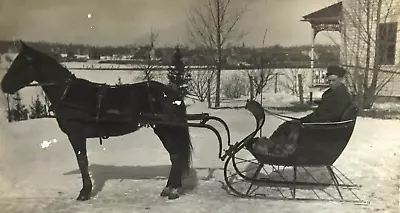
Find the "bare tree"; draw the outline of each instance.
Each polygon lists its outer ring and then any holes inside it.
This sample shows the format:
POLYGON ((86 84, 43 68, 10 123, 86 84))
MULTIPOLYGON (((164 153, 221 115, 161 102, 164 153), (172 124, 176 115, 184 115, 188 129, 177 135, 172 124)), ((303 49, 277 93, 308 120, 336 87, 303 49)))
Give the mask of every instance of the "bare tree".
POLYGON ((341 52, 342 58, 342 64, 352 70, 348 76, 347 81, 355 97, 360 109, 371 108, 377 97, 382 90, 394 77, 399 65, 395 63, 395 52, 396 35, 399 29, 396 22, 391 22, 389 17, 399 15, 398 9, 395 5, 394 0, 355 0, 344 2, 342 11, 344 19, 342 29, 342 38, 343 43, 341 52))
POLYGON ((307 76, 306 71, 305 71, 302 69, 292 68, 285 72, 283 77, 285 77, 280 81, 280 85, 281 85, 286 89, 290 91, 292 95, 298 96, 301 100, 302 95, 304 95, 300 93, 305 89, 303 88, 301 88, 300 82, 305 82, 307 76))
POLYGON ((260 94, 261 94, 264 89, 268 84, 269 81, 273 79, 273 70, 269 68, 260 68, 262 69, 257 69, 249 70, 247 73, 249 80, 249 82, 251 86, 250 90, 254 90, 249 92, 252 94, 254 94, 254 97, 256 97, 260 94))
MULTIPOLYGON (((250 87, 249 86, 250 94, 250 99, 252 99, 258 95, 262 93, 263 89, 267 86, 268 82, 272 79, 273 70, 271 69, 265 68, 265 62, 263 57, 262 56, 259 58, 259 63, 261 68, 257 69, 249 70, 247 74, 249 79, 250 87)), ((266 35, 268 30, 266 29, 264 33, 261 51, 263 51, 264 51, 266 35)), ((258 55, 264 55, 263 52, 262 53, 258 55)))
POLYGON ((197 0, 195 6, 191 9, 188 21, 188 29, 189 39, 192 44, 205 47, 216 51, 215 66, 216 64, 216 92, 215 107, 220 107, 220 102, 221 72, 223 60, 223 48, 229 43, 238 41, 243 37, 244 33, 237 30, 238 23, 244 14, 251 0, 242 1, 244 0, 197 0))
MULTIPOLYGON (((214 74, 215 70, 211 69, 212 70, 190 70, 191 76, 192 78, 188 85, 188 90, 190 95, 192 95, 196 97, 202 102, 203 102, 207 99, 208 85, 208 81, 213 79, 214 74)), ((215 88, 215 87, 215 83, 210 85, 213 92, 215 88)), ((211 92, 211 96, 215 94, 211 92)))
POLYGON ((225 98, 232 99, 240 98, 242 96, 247 94, 248 89, 248 85, 246 81, 246 78, 240 73, 234 73, 223 81, 222 88, 225 98))
POLYGON ((155 49, 154 49, 157 38, 158 40, 159 33, 154 31, 152 28, 149 34, 149 43, 144 47, 146 50, 146 62, 142 67, 143 72, 141 76, 139 76, 137 80, 144 81, 149 81, 154 79, 155 78, 154 73, 155 68, 156 70, 156 65, 155 65, 153 60, 154 52, 155 49))

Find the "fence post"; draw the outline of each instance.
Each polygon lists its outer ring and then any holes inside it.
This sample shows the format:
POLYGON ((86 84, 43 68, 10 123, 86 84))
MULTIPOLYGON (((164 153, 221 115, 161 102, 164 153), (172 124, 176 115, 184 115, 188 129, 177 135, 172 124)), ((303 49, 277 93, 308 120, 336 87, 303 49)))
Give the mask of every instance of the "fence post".
POLYGON ((274 92, 277 93, 278 91, 278 73, 275 73, 275 85, 274 92))
POLYGON ((254 100, 254 87, 253 76, 251 75, 249 75, 249 80, 250 86, 249 91, 250 89, 250 100, 254 100))
POLYGON ((298 87, 300 102, 302 104, 304 103, 304 99, 303 94, 304 93, 303 88, 303 80, 302 75, 300 72, 297 77, 298 77, 298 87))
POLYGON ((10 104, 9 98, 9 96, 7 93, 6 96, 8 109, 7 112, 7 116, 8 122, 11 122, 12 120, 12 118, 11 115, 12 117, 10 104))

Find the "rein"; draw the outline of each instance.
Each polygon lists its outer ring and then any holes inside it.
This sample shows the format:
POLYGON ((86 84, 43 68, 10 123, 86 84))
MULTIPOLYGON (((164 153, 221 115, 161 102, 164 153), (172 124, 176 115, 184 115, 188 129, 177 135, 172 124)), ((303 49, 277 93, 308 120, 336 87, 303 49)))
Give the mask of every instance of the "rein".
POLYGON ((48 82, 50 83, 32 83, 27 85, 26 87, 30 87, 41 86, 51 86, 60 85, 60 83, 52 82, 48 82))
POLYGON ((39 83, 32 83, 25 86, 27 87, 44 86, 54 86, 58 85, 69 84, 69 83, 71 80, 76 78, 77 77, 73 74, 71 74, 70 77, 69 77, 62 82, 55 82, 39 83))
MULTIPOLYGON (((287 119, 294 120, 300 120, 299 118, 291 117, 292 116, 287 116, 276 113, 273 112, 264 108, 263 109, 264 111, 269 114, 273 116, 278 118, 279 119, 284 120, 286 121, 287 119)), ((44 86, 53 86, 60 85, 63 83, 55 82, 50 82, 48 83, 32 83, 27 85, 27 87, 44 86)), ((64 92, 64 96, 68 89, 68 86, 67 86, 64 92)), ((68 83, 70 80, 71 79, 67 79, 64 83, 68 83)))
POLYGON ((285 118, 292 120, 296 120, 299 121, 300 119, 295 117, 287 116, 276 113, 273 112, 264 108, 263 110, 267 113, 282 120, 287 121, 285 118))

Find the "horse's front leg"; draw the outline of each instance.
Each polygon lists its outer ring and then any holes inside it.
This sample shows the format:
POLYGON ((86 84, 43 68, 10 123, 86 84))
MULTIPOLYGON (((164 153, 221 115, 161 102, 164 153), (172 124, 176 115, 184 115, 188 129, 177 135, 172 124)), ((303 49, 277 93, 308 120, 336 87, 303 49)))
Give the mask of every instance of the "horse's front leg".
POLYGON ((68 135, 71 144, 75 153, 81 174, 83 186, 78 197, 77 196, 77 200, 82 201, 89 200, 92 190, 92 182, 89 174, 88 163, 87 151, 86 144, 86 138, 77 134, 68 135))

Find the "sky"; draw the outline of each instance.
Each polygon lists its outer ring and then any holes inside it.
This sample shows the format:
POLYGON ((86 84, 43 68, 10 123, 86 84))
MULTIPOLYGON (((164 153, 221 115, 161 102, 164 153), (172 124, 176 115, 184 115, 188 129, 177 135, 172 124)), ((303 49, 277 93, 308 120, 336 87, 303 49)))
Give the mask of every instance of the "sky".
MULTIPOLYGON (((158 32, 157 46, 167 46, 174 45, 178 42, 182 44, 187 42, 187 33, 186 29, 187 19, 191 7, 196 6, 200 0, 67 0, 0 0, 0 40, 19 39, 33 41, 40 41, 105 45, 118 45, 141 44, 148 41, 151 29, 158 32), (88 14, 92 15, 88 19, 88 14)), ((265 30, 268 29, 265 42, 265 46, 279 44, 284 46, 303 45, 311 44, 311 27, 309 23, 300 21, 303 16, 337 2, 337 0, 253 0, 248 9, 238 24, 238 29, 243 30, 247 34, 242 40, 246 46, 261 46, 265 30)), ((324 32, 317 35, 316 43, 332 44, 332 38, 338 39, 339 34, 335 32, 326 33, 324 32)))

